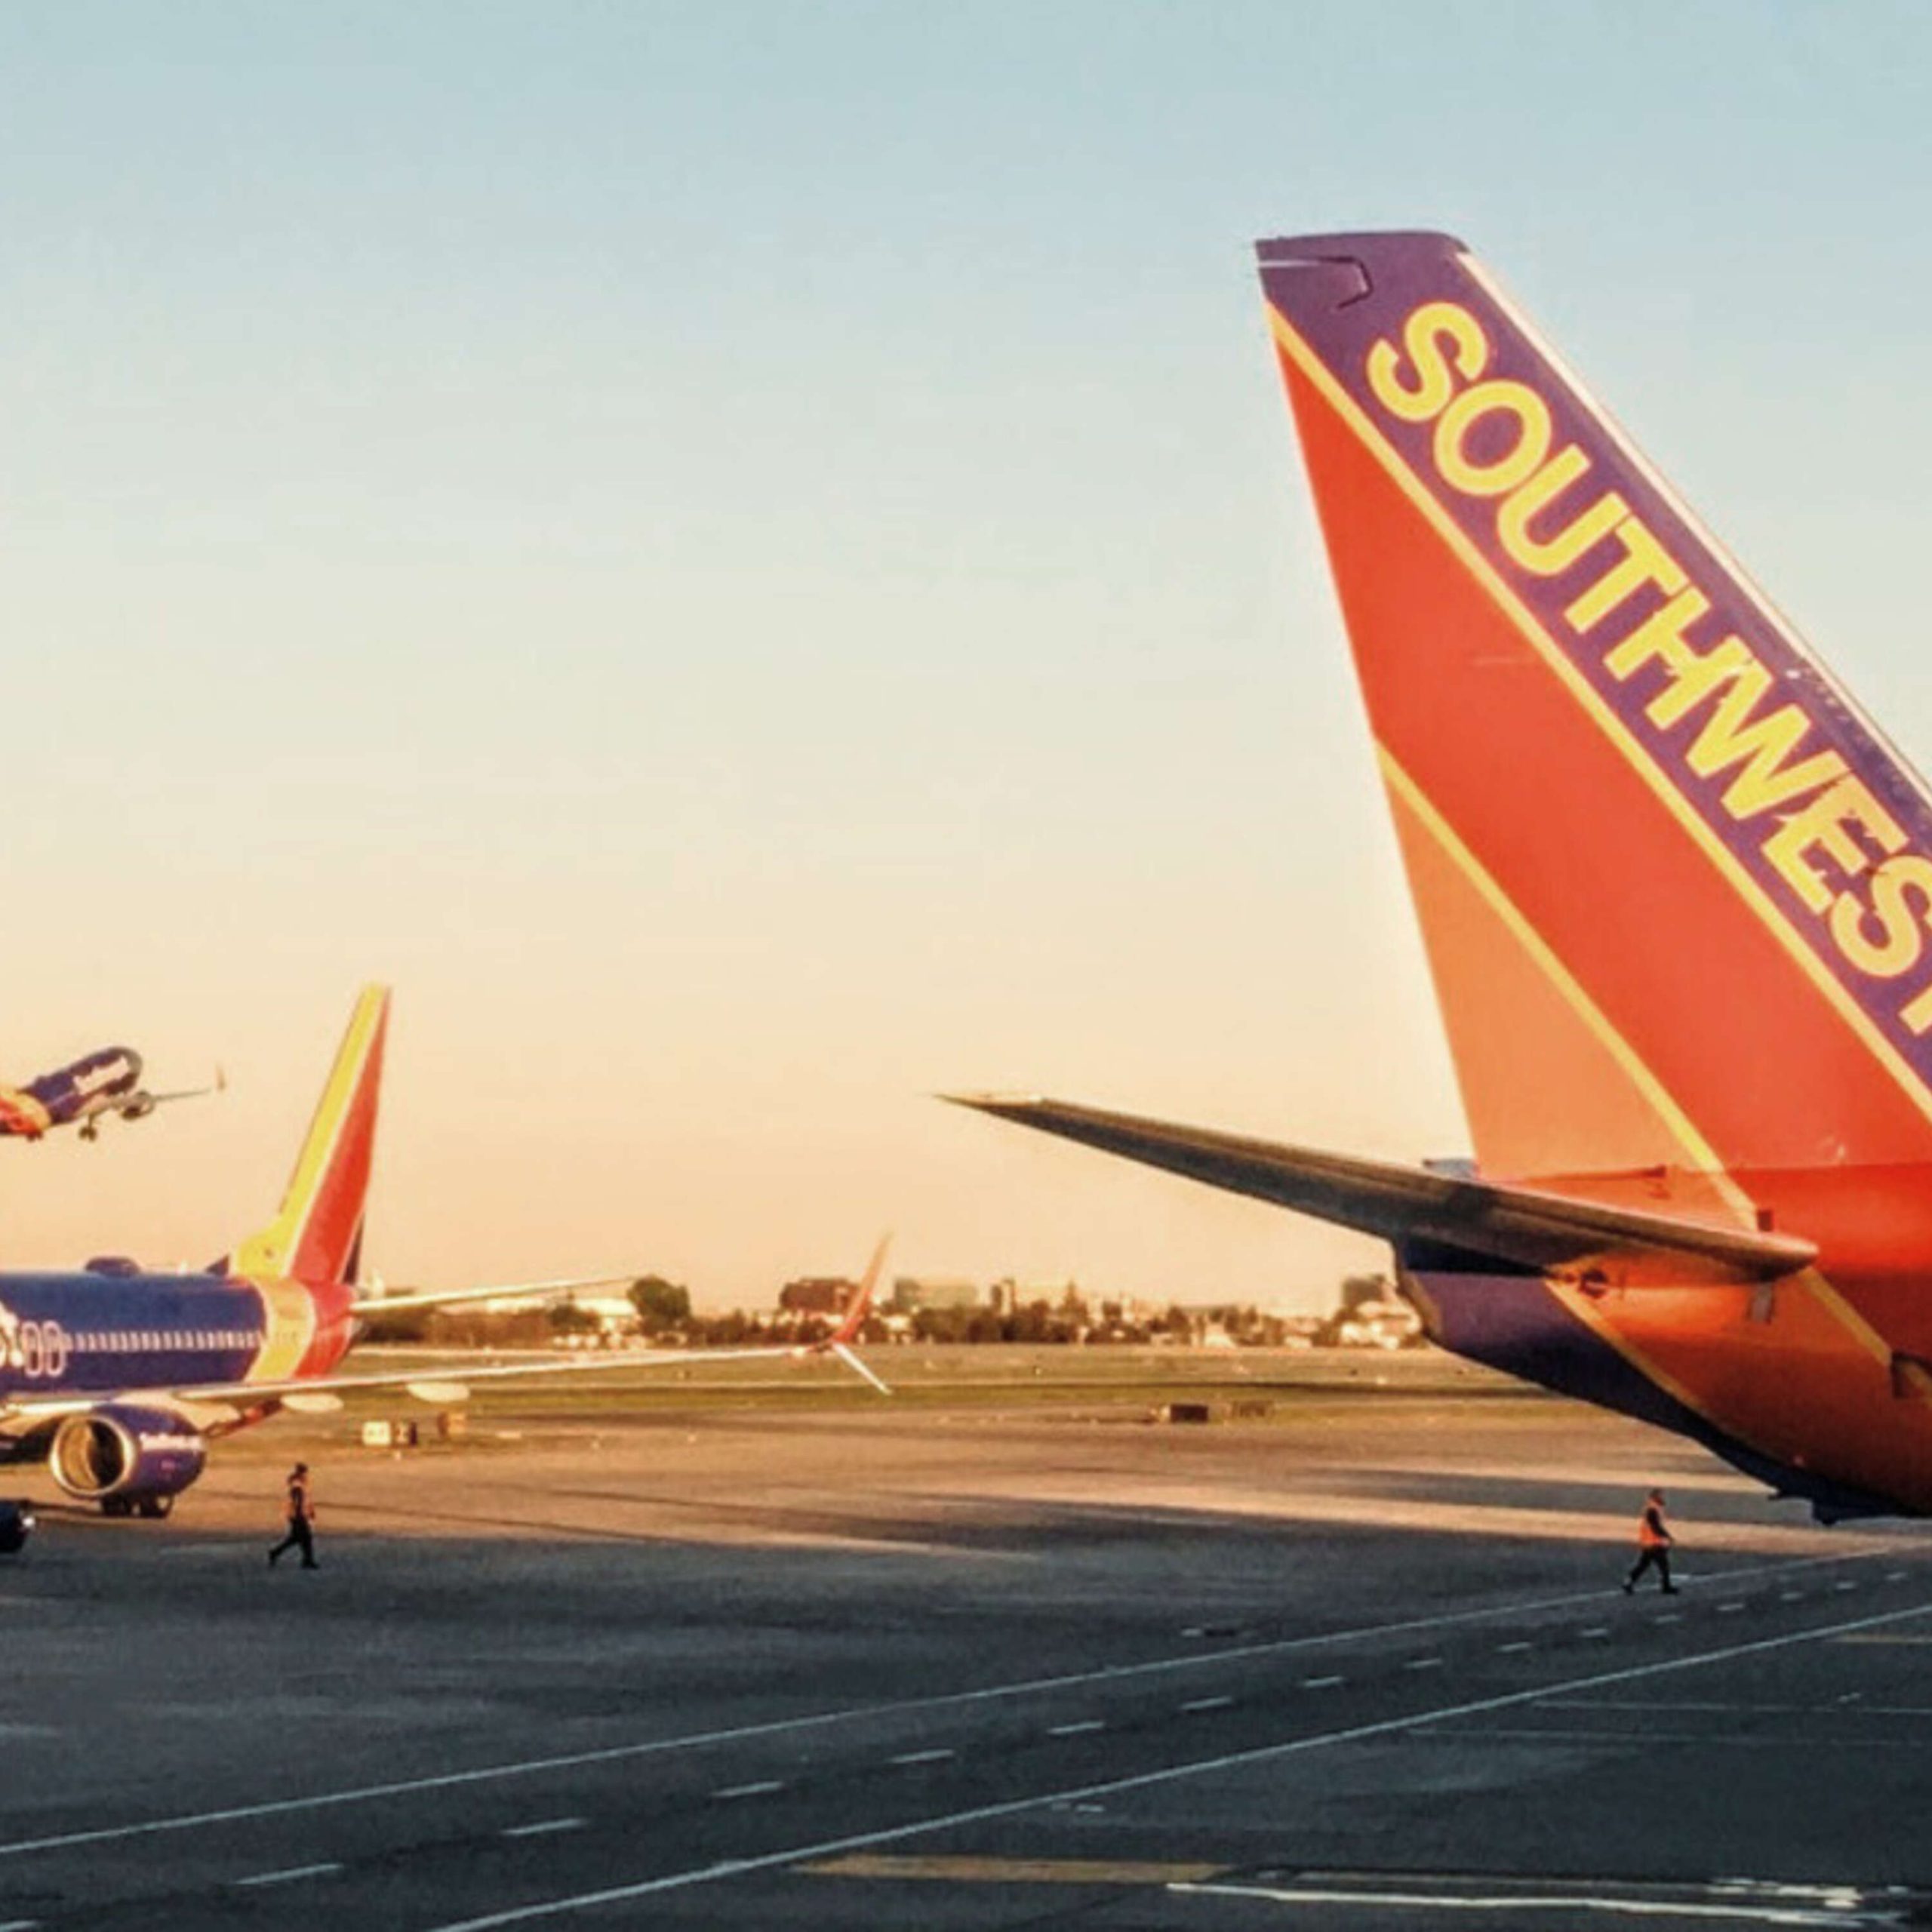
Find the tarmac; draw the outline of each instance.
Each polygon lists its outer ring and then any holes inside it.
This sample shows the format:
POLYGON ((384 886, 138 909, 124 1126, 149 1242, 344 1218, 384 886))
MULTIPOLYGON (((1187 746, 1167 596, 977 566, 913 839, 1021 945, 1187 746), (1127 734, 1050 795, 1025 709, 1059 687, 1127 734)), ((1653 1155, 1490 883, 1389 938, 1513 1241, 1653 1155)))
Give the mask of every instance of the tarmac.
POLYGON ((1291 1398, 1260 1420, 1150 1426, 1129 1404, 667 1412, 535 1415, 453 1446, 389 1456, 292 1417, 224 1444, 168 1522, 115 1522, 52 1507, 25 1556, 2 1564, 0 1929, 364 1927, 443 1932, 524 1925, 1198 1932, 1331 1927, 1882 1925, 1931 1924, 1932 1527, 1821 1528, 1674 1439, 1543 1397, 1327 1392, 1291 1398), (1639 1499, 1661 1481, 1681 1540, 1680 1595, 1620 1593, 1639 1499), (267 1569, 281 1468, 297 1454, 315 1466, 321 1570, 267 1569))

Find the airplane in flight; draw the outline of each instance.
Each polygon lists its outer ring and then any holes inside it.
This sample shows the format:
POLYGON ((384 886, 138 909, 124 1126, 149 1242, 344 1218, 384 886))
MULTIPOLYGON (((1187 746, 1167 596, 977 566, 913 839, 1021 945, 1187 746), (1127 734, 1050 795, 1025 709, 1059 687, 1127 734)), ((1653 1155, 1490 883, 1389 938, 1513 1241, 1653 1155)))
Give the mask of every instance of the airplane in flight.
POLYGON ((466 1368, 459 1381, 433 1380, 420 1371, 341 1374, 337 1368, 372 1315, 601 1285, 589 1281, 526 1283, 398 1295, 365 1293, 358 1281, 389 1006, 389 989, 371 985, 359 995, 275 1218, 202 1274, 146 1272, 131 1260, 104 1257, 76 1273, 0 1272, 0 1461, 45 1461, 62 1491, 111 1515, 162 1516, 203 1472, 211 1442, 285 1408, 311 1411, 338 1407, 346 1391, 398 1387, 434 1403, 463 1401, 471 1383, 708 1361, 832 1355, 883 1392, 885 1386, 854 1352, 887 1248, 883 1240, 836 1331, 815 1344, 690 1350, 619 1361, 608 1356, 466 1368))
POLYGON ((112 1115, 131 1121, 146 1117, 162 1105, 225 1091, 225 1076, 219 1069, 211 1084, 193 1089, 154 1093, 142 1086, 143 1058, 130 1048, 115 1046, 97 1050, 19 1088, 0 1086, 0 1137, 38 1140, 52 1129, 76 1124, 82 1140, 97 1140, 102 1118, 112 1115))
POLYGON ((1474 1158, 1404 1166, 1036 1098, 951 1096, 992 1114, 1388 1240, 1401 1287, 1435 1341, 1464 1356, 1688 1436, 1825 1520, 1932 1510, 1932 808, 1926 785, 1461 242, 1441 234, 1392 232, 1268 240, 1257 249, 1269 328, 1300 439, 1469 1127, 1474 1158))

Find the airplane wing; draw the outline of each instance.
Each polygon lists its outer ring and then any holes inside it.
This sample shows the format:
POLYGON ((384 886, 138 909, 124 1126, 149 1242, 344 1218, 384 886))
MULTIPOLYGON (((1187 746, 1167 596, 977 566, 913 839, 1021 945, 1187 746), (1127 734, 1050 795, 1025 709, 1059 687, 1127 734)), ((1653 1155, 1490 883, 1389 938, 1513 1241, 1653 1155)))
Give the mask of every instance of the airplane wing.
POLYGON ((12 1400, 5 1405, 8 1418, 42 1420, 120 1402, 165 1402, 180 1404, 244 1404, 389 1388, 423 1387, 442 1392, 435 1399, 457 1399, 472 1384, 539 1377, 558 1377, 595 1371, 612 1374, 678 1367, 700 1362, 784 1358, 838 1352, 822 1345, 774 1344, 734 1349, 667 1350, 642 1355, 598 1352, 564 1360, 489 1364, 441 1373, 432 1367, 270 1381, 145 1386, 12 1400))
POLYGON ((217 1066, 211 1084, 193 1089, 169 1091, 158 1093, 145 1092, 140 1096, 151 1107, 184 1100, 204 1097, 225 1092, 226 1083, 223 1069, 217 1066))
POLYGON ((1776 1279, 1807 1266, 1817 1256, 1814 1244, 1789 1235, 1662 1215, 1393 1164, 1325 1152, 1032 1097, 958 1094, 941 1098, 1211 1185, 1386 1239, 1426 1239, 1543 1271, 1592 1263, 1663 1263, 1661 1268, 1632 1267, 1624 1285, 1729 1285, 1776 1279))

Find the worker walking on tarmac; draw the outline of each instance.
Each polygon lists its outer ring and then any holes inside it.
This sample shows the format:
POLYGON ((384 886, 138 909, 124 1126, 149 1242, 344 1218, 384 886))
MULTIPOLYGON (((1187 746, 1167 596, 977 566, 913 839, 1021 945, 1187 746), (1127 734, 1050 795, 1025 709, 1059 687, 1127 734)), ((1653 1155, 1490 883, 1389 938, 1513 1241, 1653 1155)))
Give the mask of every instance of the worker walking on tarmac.
POLYGON ((297 1462, 286 1479, 285 1534, 281 1541, 270 1549, 268 1555, 271 1567, 291 1549, 300 1549, 303 1568, 313 1570, 319 1567, 315 1558, 312 1527, 314 1513, 309 1495, 309 1471, 305 1463, 297 1462))
POLYGON ((1665 1497, 1662 1490, 1654 1488, 1649 1491, 1638 1529, 1638 1559, 1620 1586, 1626 1595, 1633 1593, 1635 1585, 1647 1570, 1654 1567, 1659 1572, 1662 1594, 1676 1594, 1676 1587, 1671 1580, 1669 1553, 1675 1540, 1664 1520, 1665 1497))

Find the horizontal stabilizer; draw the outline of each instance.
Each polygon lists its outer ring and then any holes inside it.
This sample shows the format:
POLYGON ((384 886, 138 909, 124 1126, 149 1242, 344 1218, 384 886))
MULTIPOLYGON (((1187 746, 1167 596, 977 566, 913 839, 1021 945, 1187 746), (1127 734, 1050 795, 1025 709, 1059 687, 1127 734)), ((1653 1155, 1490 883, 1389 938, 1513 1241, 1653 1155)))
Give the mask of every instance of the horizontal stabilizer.
POLYGON ((1682 1220, 1394 1164, 1337 1155, 1039 1098, 949 1094, 951 1101, 1223 1189, 1247 1195, 1386 1240, 1432 1240, 1515 1265, 1547 1270, 1601 1261, 1666 1261, 1672 1266, 1658 1285, 1766 1281, 1801 1270, 1817 1257, 1812 1243, 1774 1232, 1682 1220))
POLYGON ((626 1287, 637 1277, 628 1275, 506 1283, 446 1290, 395 1294, 379 1293, 358 1297, 351 1303, 349 1312, 361 1319, 441 1309, 457 1309, 500 1301, 563 1299, 577 1291, 626 1287))

